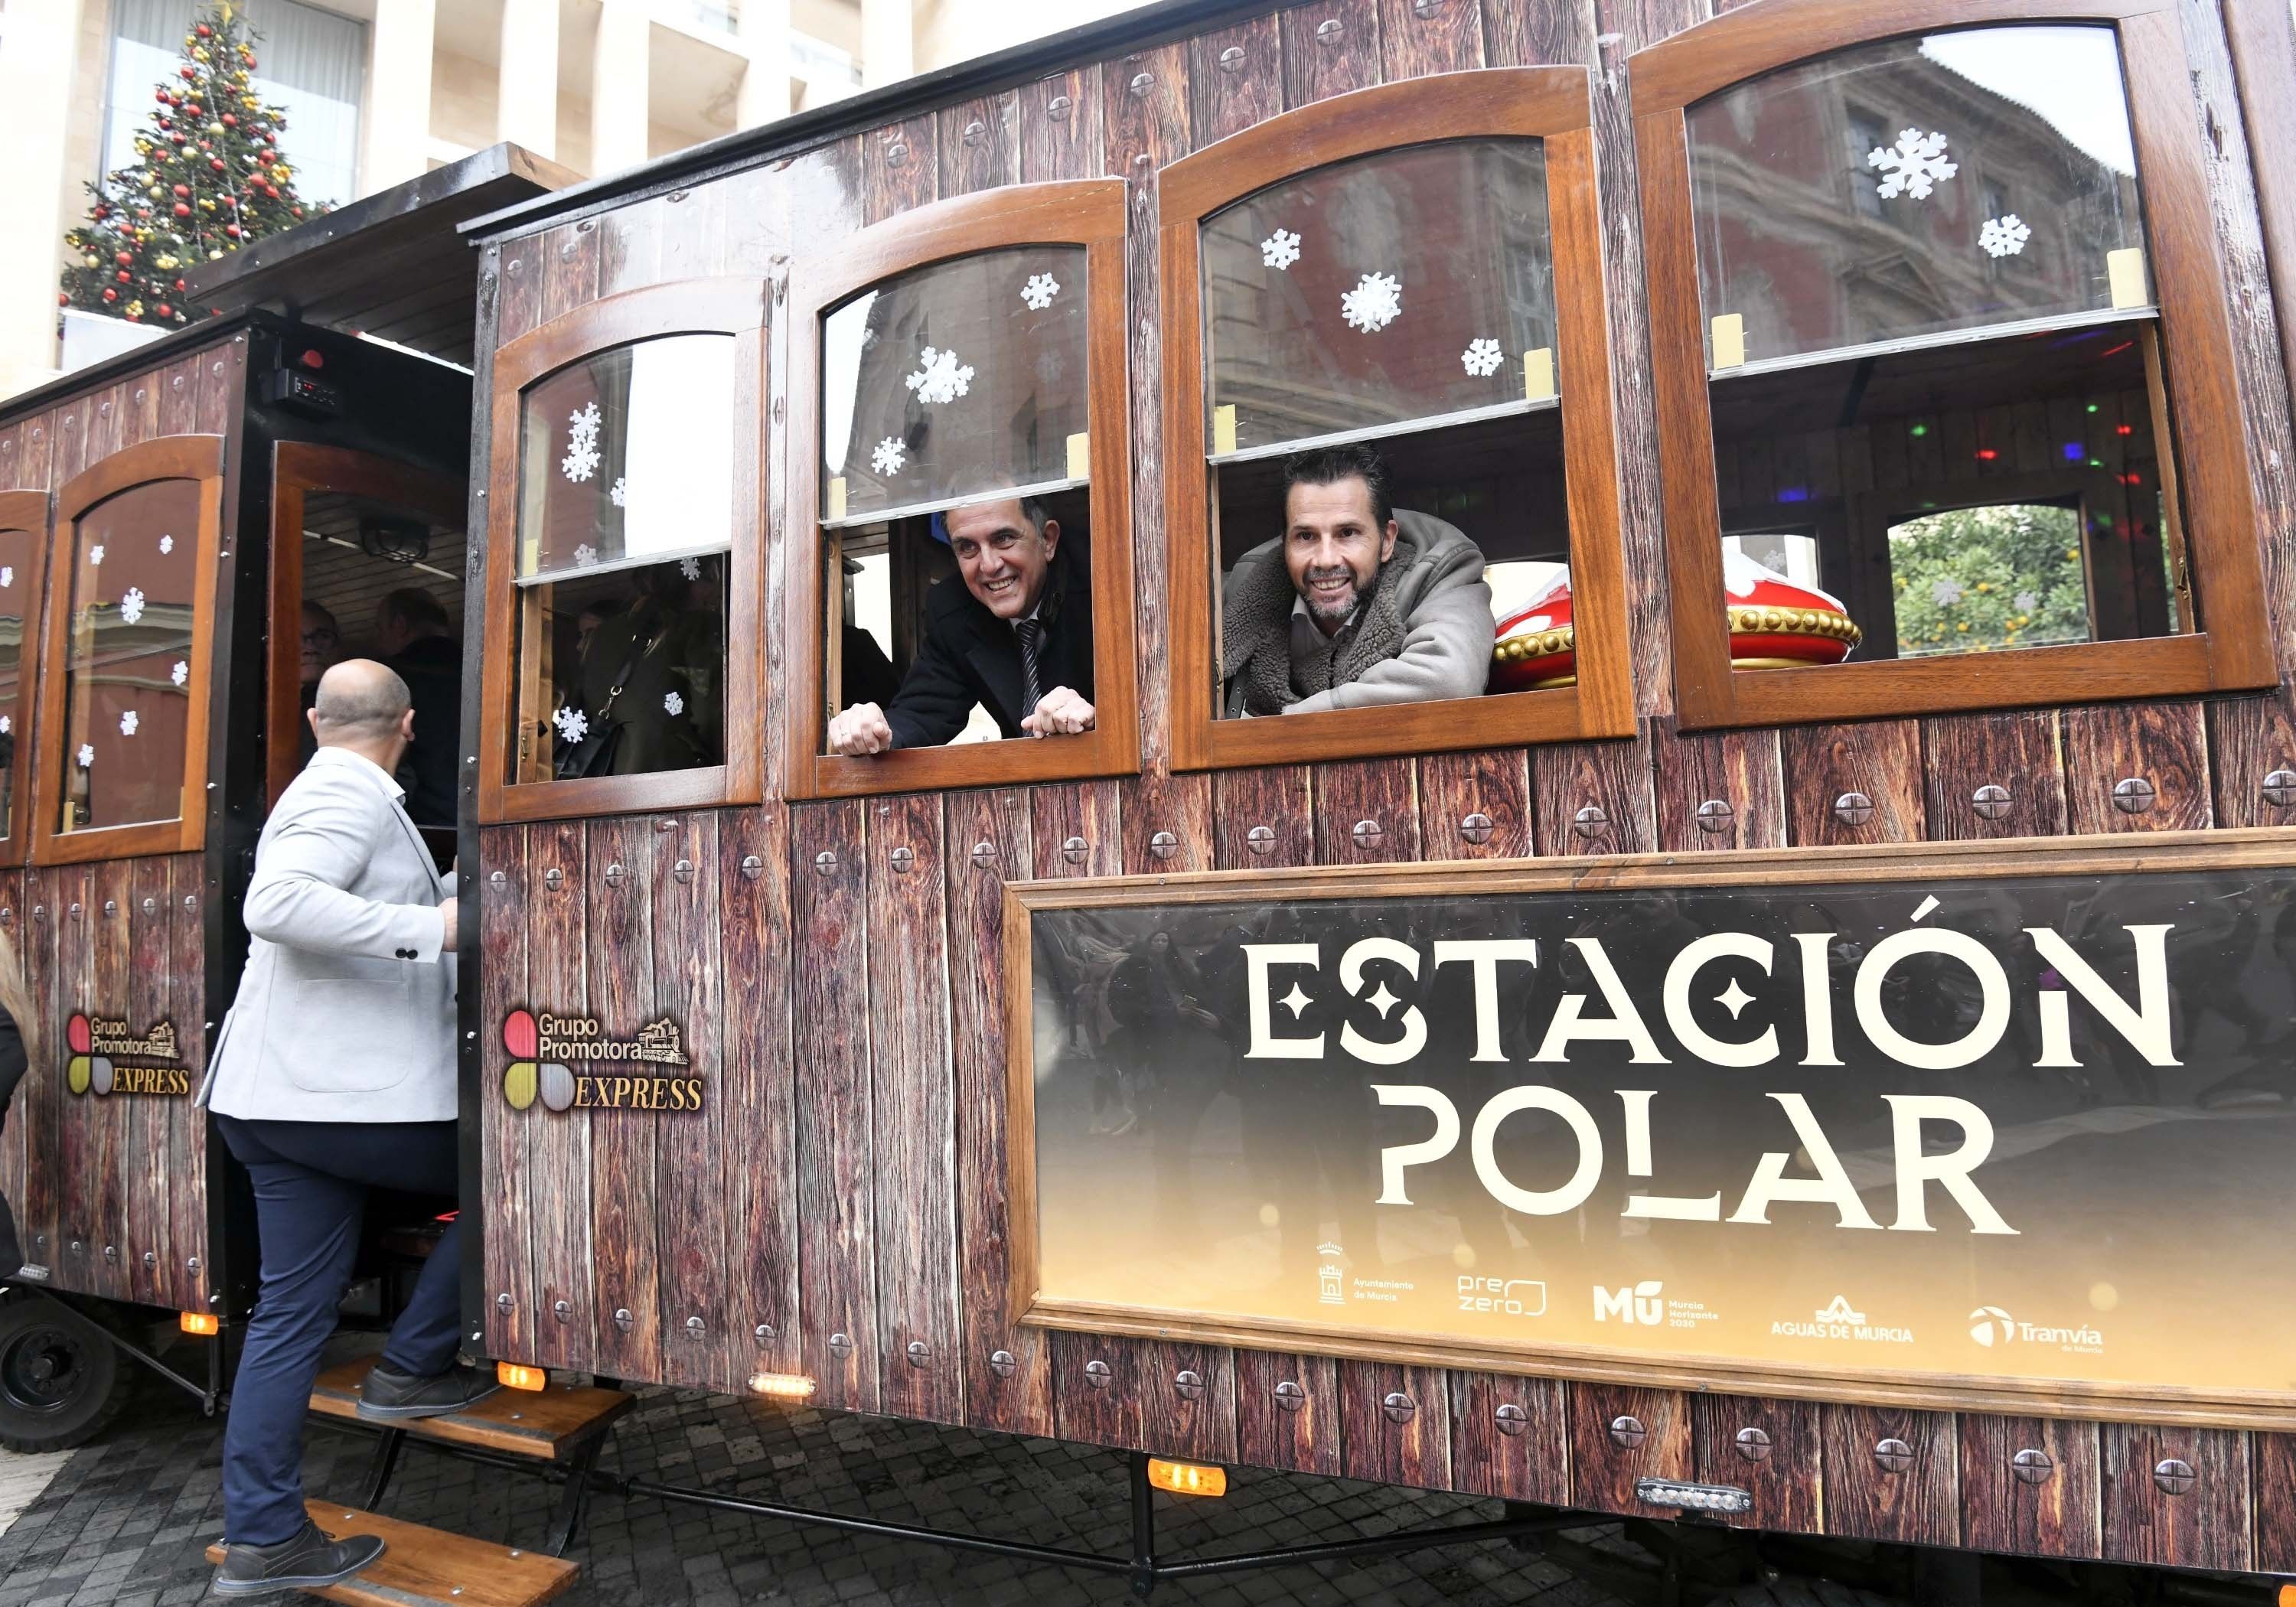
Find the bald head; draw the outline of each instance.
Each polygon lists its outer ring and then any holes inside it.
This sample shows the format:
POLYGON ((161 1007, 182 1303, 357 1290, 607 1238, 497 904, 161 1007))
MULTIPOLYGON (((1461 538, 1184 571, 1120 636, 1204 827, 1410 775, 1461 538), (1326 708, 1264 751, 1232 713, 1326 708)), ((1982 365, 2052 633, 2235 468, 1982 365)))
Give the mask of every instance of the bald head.
POLYGON ((328 668, 320 679, 312 715, 313 730, 320 746, 359 746, 398 738, 411 706, 411 695, 404 680, 387 666, 370 660, 348 660, 328 668))

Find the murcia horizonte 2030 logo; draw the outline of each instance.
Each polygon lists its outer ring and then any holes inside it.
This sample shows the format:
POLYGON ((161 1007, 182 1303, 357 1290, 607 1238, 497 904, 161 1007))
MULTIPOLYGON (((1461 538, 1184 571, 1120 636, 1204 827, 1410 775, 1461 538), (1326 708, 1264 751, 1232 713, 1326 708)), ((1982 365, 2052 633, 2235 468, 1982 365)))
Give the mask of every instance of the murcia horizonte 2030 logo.
POLYGON ((159 1021, 140 1037, 133 1032, 128 1020, 104 1018, 76 1012, 67 1023, 67 1040, 71 1054, 67 1064, 67 1086, 73 1095, 188 1095, 192 1091, 189 1071, 182 1062, 176 1029, 169 1021, 159 1021))
POLYGON ((512 1057, 503 1082, 505 1097, 515 1109, 525 1110, 538 1098, 548 1111, 602 1109, 693 1112, 703 1108, 703 1086, 692 1073, 677 1023, 666 1017, 642 1028, 633 1037, 609 1037, 595 1018, 556 1015, 519 1009, 509 1013, 503 1029, 504 1044, 512 1057))

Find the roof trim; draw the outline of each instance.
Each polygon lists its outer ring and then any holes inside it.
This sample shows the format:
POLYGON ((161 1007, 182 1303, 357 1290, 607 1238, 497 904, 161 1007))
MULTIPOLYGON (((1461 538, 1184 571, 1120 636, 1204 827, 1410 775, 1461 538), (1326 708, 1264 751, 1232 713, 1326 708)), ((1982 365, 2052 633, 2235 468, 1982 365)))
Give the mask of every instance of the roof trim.
POLYGON ((236 330, 268 319, 266 315, 239 311, 201 320, 166 332, 160 338, 64 373, 37 387, 0 398, 0 427, 141 373, 157 371, 181 358, 226 340, 236 330))

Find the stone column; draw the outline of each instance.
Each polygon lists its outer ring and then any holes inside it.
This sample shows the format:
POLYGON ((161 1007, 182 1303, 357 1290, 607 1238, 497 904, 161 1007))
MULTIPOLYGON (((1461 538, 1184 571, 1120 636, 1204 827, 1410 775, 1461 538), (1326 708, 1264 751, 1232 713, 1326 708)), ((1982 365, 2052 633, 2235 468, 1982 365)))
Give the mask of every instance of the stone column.
POLYGON ((644 162, 649 156, 651 22, 645 0, 603 0, 595 41, 591 79, 591 176, 600 176, 644 162))
POLYGON ((12 394, 53 378, 57 364, 56 337, 63 231, 77 217, 78 185, 67 171, 66 150, 71 119, 75 58, 82 18, 81 0, 11 0, 0 37, 0 104, 7 107, 10 125, 6 164, 13 196, 9 249, 0 250, 0 396, 12 394))
POLYGON ((366 104, 358 193, 368 194, 419 177, 428 168, 436 0, 377 0, 371 32, 370 81, 366 104))
POLYGON ((556 157, 558 78, 559 0, 503 0, 497 102, 497 138, 517 143, 540 157, 556 157))

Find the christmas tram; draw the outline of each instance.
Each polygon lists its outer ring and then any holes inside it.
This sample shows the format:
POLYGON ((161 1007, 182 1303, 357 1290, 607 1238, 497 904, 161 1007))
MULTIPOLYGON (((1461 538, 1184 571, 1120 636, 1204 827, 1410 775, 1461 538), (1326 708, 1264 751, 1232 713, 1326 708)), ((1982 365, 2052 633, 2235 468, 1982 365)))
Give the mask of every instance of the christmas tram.
MULTIPOLYGON (((2088 1599, 2267 1600, 2296 1566, 2296 29, 2277 0, 1175 0, 581 184, 505 147, 200 268, 189 293, 223 316, 0 407, 0 917, 34 1004, 36 1053, 0 1144, 27 1259, 0 1311, 0 1439, 62 1444, 98 1425, 132 1371, 222 1399, 255 1268, 244 1185, 191 1099, 246 949, 237 906, 265 808, 298 770, 304 687, 335 656, 420 661, 409 808, 460 878, 465 1347, 517 1388, 422 1434, 561 1484, 549 1544, 516 1554, 422 1534, 521 1602, 553 1594, 593 1488, 911 1536, 1158 1582, 1448 1540, 1512 1537, 1573 1558, 1562 1529, 1622 1515, 1669 1559, 1649 1599, 1780 1601, 1782 1557, 1934 1601, 1980 1601, 2016 1568, 2088 1599), (1104 1445, 1132 1459, 1133 1554, 1103 1557, 609 1477, 593 1463, 639 1382, 1104 1445), (1242 1555, 1160 1557, 1154 1488, 1200 1496, 1259 1468, 1410 1485, 1505 1502, 1488 1523, 1242 1555)), ((371 1224, 373 1307, 427 1247, 432 1204, 371 1224)), ((323 1377, 315 1411, 349 1413, 357 1369, 323 1377)), ((386 1505, 398 1431, 380 1437, 367 1506, 386 1505)))

